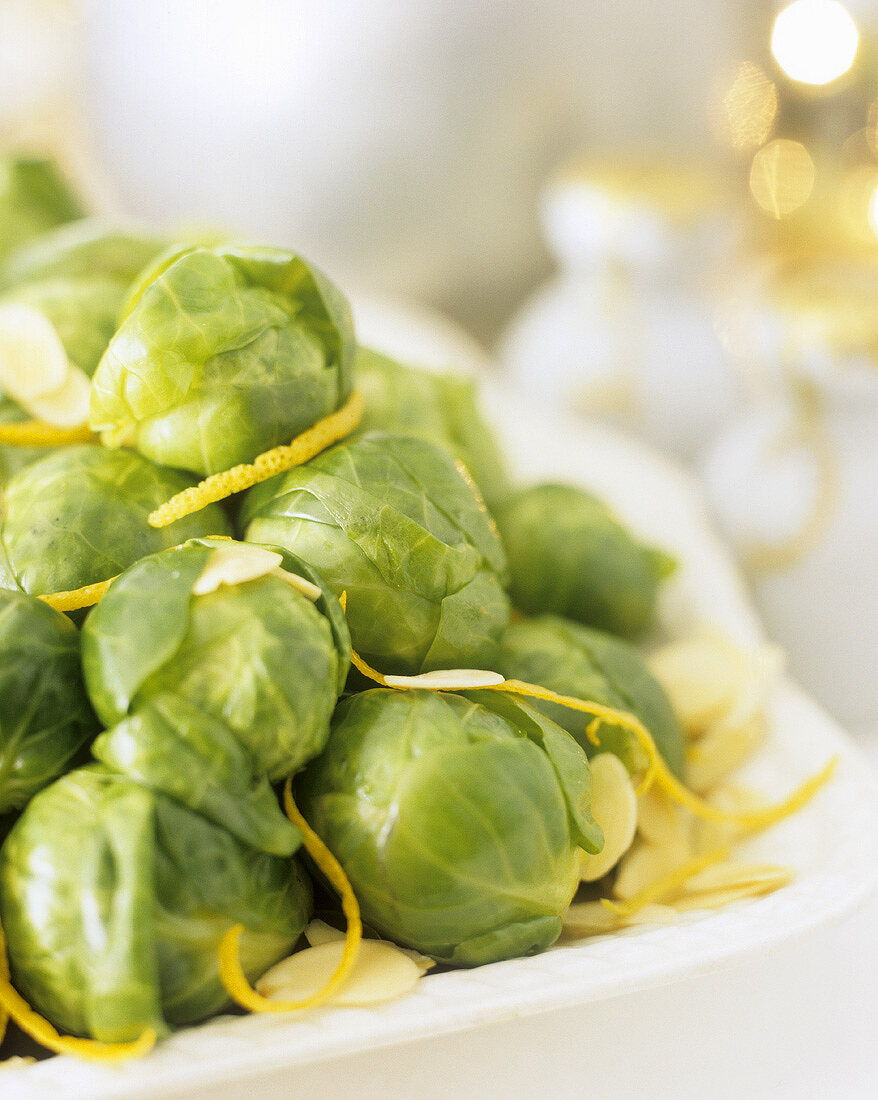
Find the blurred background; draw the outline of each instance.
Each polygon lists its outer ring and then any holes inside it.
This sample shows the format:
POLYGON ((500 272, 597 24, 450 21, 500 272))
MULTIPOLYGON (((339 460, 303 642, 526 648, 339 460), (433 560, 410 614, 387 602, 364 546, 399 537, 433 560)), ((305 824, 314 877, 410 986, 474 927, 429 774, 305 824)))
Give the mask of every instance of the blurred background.
POLYGON ((794 671, 841 719, 864 728, 878 726, 878 576, 878 310, 878 7, 873 0, 679 0, 674 6, 652 0, 252 0, 0 0, 0 147, 50 151, 79 183, 94 207, 168 225, 215 224, 299 249, 353 293, 364 331, 392 333, 389 350, 439 366, 464 365, 492 372, 528 400, 554 406, 560 415, 606 418, 690 466, 745 570, 770 632, 788 648, 794 671))

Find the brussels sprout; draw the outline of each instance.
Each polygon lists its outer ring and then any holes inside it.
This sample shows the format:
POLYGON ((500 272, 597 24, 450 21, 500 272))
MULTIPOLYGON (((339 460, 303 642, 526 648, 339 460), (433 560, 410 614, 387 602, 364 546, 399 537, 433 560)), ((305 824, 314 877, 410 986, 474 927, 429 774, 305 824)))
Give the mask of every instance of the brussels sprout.
MULTIPOLYGON (((280 576, 268 574, 196 596, 192 591, 217 547, 227 552, 235 544, 202 539, 143 559, 121 576, 87 619, 83 629, 83 661, 87 688, 97 713, 108 728, 123 723, 100 738, 94 752, 116 768, 139 769, 151 784, 177 797, 188 797, 170 783, 197 786, 192 807, 207 813, 208 799, 213 799, 212 817, 235 830, 229 809, 246 791, 239 747, 245 750, 255 776, 276 780, 289 775, 321 750, 328 736, 331 715, 346 678, 351 644, 338 601, 326 590, 315 605, 280 576), (189 776, 174 776, 174 761, 185 758, 204 762, 195 785, 189 776)), ((286 570, 323 585, 308 566, 290 554, 278 551, 286 570)))
POLYGON ((205 475, 251 460, 259 453, 292 438, 341 405, 350 394, 354 343, 349 307, 340 292, 319 272, 293 253, 266 247, 195 248, 173 259, 134 301, 94 375, 91 422, 110 444, 131 440, 141 453, 160 463, 205 475))
POLYGON ((360 347, 358 351, 355 366, 356 385, 365 398, 366 410, 359 431, 383 430, 422 438, 447 450, 467 468, 490 509, 497 507, 511 492, 510 480, 498 445, 477 407, 475 382, 451 375, 437 375, 400 364, 374 351, 360 347))
MULTIPOLYGON (((683 732, 664 691, 649 671, 644 660, 632 645, 612 635, 553 616, 513 623, 504 635, 495 668, 506 677, 540 685, 556 692, 630 712, 640 720, 650 733, 666 763, 678 777, 682 777, 684 753, 683 732)), ((618 755, 632 773, 641 769, 648 763, 644 752, 630 733, 608 724, 600 726, 600 747, 596 747, 586 736, 586 727, 591 720, 589 716, 549 702, 533 700, 532 705, 572 734, 588 755, 608 751, 618 755)))
POLYGON ((283 545, 313 564, 335 593, 347 592, 347 616, 353 645, 365 659, 383 672, 412 673, 451 667, 485 667, 495 655, 497 643, 508 620, 509 606, 502 584, 505 567, 504 553, 486 512, 445 452, 422 440, 376 432, 329 450, 309 463, 279 475, 247 492, 242 514, 249 541, 283 545))
POLYGON ((496 516, 508 557, 511 576, 510 592, 514 606, 528 614, 553 613, 627 637, 636 636, 650 624, 655 610, 659 582, 673 570, 674 562, 666 553, 638 544, 598 498, 576 487, 554 484, 542 484, 518 492, 496 516))
POLYGON ((471 966, 543 950, 558 938, 562 914, 579 882, 577 846, 598 852, 604 840, 589 811, 590 775, 585 755, 568 735, 528 706, 492 693, 473 693, 489 707, 456 695, 374 689, 348 698, 339 706, 327 748, 301 775, 297 793, 301 810, 342 864, 359 900, 365 920, 384 935, 447 963, 471 966))
POLYGON ((80 662, 80 636, 69 620, 39 600, 14 591, 0 591, 0 815, 24 806, 33 795, 63 773, 82 746, 97 732, 97 723, 85 693, 80 662))
MULTIPOLYGON (((0 445, 0 485, 5 484, 13 474, 47 453, 51 453, 51 449, 42 447, 29 447, 0 445)), ((30 418, 15 402, 5 396, 0 396, 0 424, 19 423, 26 421, 30 418)))
POLYGON ((52 163, 42 159, 13 156, 0 159, 0 257, 23 242, 57 225, 83 217, 84 210, 52 163))
POLYGON ((17 822, 0 851, 0 916, 7 938, 13 981, 24 996, 58 1028, 109 1042, 131 1040, 149 1026, 164 1034, 169 1026, 196 1021, 227 1006, 229 1000, 218 978, 217 948, 224 933, 237 921, 245 925, 240 959, 251 979, 290 952, 307 921, 311 904, 310 890, 294 862, 251 850, 223 829, 169 799, 95 765, 71 773, 36 795, 17 822))
POLYGON ((17 249, 6 257, 0 268, 0 282, 4 287, 49 279, 106 279, 128 287, 143 269, 167 243, 152 232, 132 224, 114 223, 98 218, 88 218, 47 232, 17 249))
POLYGON ((19 588, 35 594, 72 590, 114 576, 145 555, 202 534, 230 534, 229 523, 220 507, 213 505, 164 529, 152 529, 147 522, 148 514, 175 493, 193 483, 186 474, 161 468, 131 451, 109 451, 101 447, 82 445, 54 451, 18 472, 7 484, 0 523, 0 588, 19 588))

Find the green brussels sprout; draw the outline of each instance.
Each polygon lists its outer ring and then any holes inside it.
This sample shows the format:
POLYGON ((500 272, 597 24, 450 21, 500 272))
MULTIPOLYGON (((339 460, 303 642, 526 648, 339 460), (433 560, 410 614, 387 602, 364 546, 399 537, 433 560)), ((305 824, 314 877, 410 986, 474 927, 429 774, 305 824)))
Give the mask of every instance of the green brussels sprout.
POLYGON ((465 466, 491 511, 510 495, 511 487, 501 451, 489 427, 482 418, 477 405, 475 384, 472 380, 450 375, 439 375, 400 364, 374 351, 362 347, 358 349, 355 365, 356 386, 364 396, 366 408, 359 430, 359 435, 376 429, 423 438, 447 450, 465 466))
POLYGON ((14 303, 26 306, 43 315, 51 323, 70 361, 83 370, 89 377, 93 374, 116 328, 118 313, 125 295, 125 285, 109 278, 99 276, 90 278, 80 277, 57 277, 18 285, 0 295, 0 306, 14 303))
POLYGON ((551 945, 561 932, 561 917, 579 884, 578 846, 592 853, 601 849, 604 837, 590 815, 590 774, 586 757, 570 736, 528 706, 490 692, 472 693, 487 706, 457 695, 377 689, 350 696, 339 706, 326 750, 303 773, 296 788, 300 809, 343 866, 359 901, 364 919, 381 934, 450 964, 472 966, 540 951, 551 945))
POLYGON ((258 453, 287 441, 342 405, 350 394, 354 346, 349 307, 342 295, 325 277, 294 254, 276 248, 224 246, 188 250, 171 261, 128 307, 128 312, 94 375, 90 422, 112 444, 131 441, 141 453, 159 463, 207 475, 253 459, 258 453))
POLYGON ((251 980, 289 953, 308 920, 311 906, 310 889, 294 861, 254 851, 218 826, 172 800, 96 765, 71 772, 32 798, 0 850, 0 917, 6 934, 13 981, 24 997, 59 1029, 109 1042, 132 1040, 150 1026, 163 1035, 173 1026, 200 1020, 230 1003, 218 977, 217 947, 228 928, 242 922, 241 961, 251 980))
MULTIPOLYGON (((553 616, 514 622, 503 636, 495 669, 506 677, 540 685, 557 693, 631 712, 646 727, 669 768, 681 779, 684 765, 684 738, 680 724, 663 689, 649 671, 644 660, 634 647, 618 637, 553 616)), ((585 734, 591 717, 547 701, 532 700, 532 705, 570 733, 589 756, 606 750, 618 756, 633 774, 648 764, 644 750, 629 732, 608 724, 600 726, 600 746, 596 747, 585 734)))
POLYGON ((496 517, 508 558, 511 576, 510 593, 514 606, 527 614, 553 613, 627 637, 636 636, 648 626, 654 617, 659 584, 674 568, 674 561, 664 552, 639 544, 598 498, 576 487, 556 484, 542 484, 523 490, 512 497, 496 517))
POLYGON ((80 661, 80 635, 69 619, 37 599, 16 591, 0 591, 0 815, 23 807, 34 794, 62 774, 85 743, 97 732, 97 722, 85 692, 80 661))
POLYGON ((492 660, 510 611, 503 585, 506 560, 487 513, 446 453, 424 440, 376 432, 337 447, 248 491, 241 516, 249 541, 277 544, 288 548, 315 566, 336 594, 347 593, 347 616, 354 648, 381 671, 406 674, 451 667, 484 667, 492 660))
POLYGON ((85 211, 76 197, 51 162, 43 159, 15 156, 0 158, 0 258, 23 242, 57 225, 82 217, 85 211))
MULTIPOLYGON (((269 573, 198 595, 192 592, 215 551, 227 554, 240 544, 204 539, 147 557, 125 572, 89 616, 83 628, 83 663, 87 688, 96 711, 110 731, 99 738, 94 751, 99 758, 132 775, 134 767, 153 785, 177 797, 188 797, 170 783, 196 787, 192 808, 204 813, 210 798, 225 816, 214 819, 234 830, 238 827, 228 815, 242 791, 240 749, 245 750, 255 776, 279 781, 322 750, 328 736, 330 719, 347 674, 350 649, 349 634, 337 599, 326 589, 315 604, 279 576, 269 573), (201 770, 175 776, 174 767, 185 756, 203 762, 201 770)), ((323 590, 323 583, 308 565, 287 552, 276 550, 287 572, 303 576, 323 590)))
POLYGON ((5 287, 50 279, 105 279, 129 287, 142 270, 166 245, 166 241, 152 232, 134 224, 115 223, 97 218, 87 218, 52 230, 23 245, 7 256, 0 267, 0 283, 5 287))
POLYGON ((129 451, 110 451, 101 447, 82 445, 56 450, 14 474, 6 487, 0 519, 0 588, 18 588, 34 594, 71 590, 112 577, 147 554, 200 535, 231 533, 223 510, 217 504, 160 530, 147 524, 148 514, 177 492, 192 484, 192 479, 178 471, 164 469, 129 451))

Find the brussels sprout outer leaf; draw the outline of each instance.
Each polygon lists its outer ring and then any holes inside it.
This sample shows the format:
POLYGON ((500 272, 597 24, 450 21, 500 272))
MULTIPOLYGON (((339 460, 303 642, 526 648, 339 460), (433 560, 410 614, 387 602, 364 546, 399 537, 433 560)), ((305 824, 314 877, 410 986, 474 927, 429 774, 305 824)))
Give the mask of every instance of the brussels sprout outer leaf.
POLYGON ((98 728, 87 698, 81 672, 79 633, 67 618, 36 599, 15 591, 0 591, 0 814, 23 807, 34 794, 61 774, 98 728))
POLYGON ((185 251, 157 276, 131 308, 97 370, 92 391, 92 426, 116 439, 135 432, 138 449, 156 461, 206 475, 232 467, 292 438, 340 406, 350 394, 353 341, 349 312, 342 296, 300 258, 280 249, 223 247, 185 251))
POLYGON ((113 577, 146 555, 177 544, 193 536, 231 533, 223 509, 214 505, 161 531, 149 527, 145 519, 152 510, 171 495, 192 483, 188 475, 159 467, 131 451, 111 451, 100 446, 71 446, 49 454, 19 472, 7 485, 0 527, 0 587, 19 588, 36 594, 69 591, 113 577))
MULTIPOLYGON (((340 706, 326 751, 304 771, 298 787, 302 810, 342 864, 356 892, 365 920, 387 936, 447 961, 461 944, 486 937, 504 927, 547 917, 556 918, 565 909, 577 885, 578 871, 567 808, 554 770, 543 751, 500 716, 457 695, 373 690, 350 697, 340 706)), ((532 947, 498 934, 489 940, 499 952, 532 947)))
POLYGON ((654 615, 659 582, 668 573, 668 557, 638 543, 602 502, 589 493, 569 485, 545 484, 530 487, 511 497, 496 516, 509 559, 511 576, 510 593, 514 605, 527 614, 553 613, 630 638, 647 628, 654 615))
POLYGON ((117 724, 129 711, 132 700, 143 682, 177 652, 188 628, 190 616, 189 603, 193 585, 203 570, 212 550, 210 544, 189 542, 186 546, 142 559, 115 581, 110 591, 88 616, 82 630, 82 652, 86 683, 95 710, 108 728, 117 724), (148 608, 145 602, 145 593, 149 593, 148 608))
POLYGON ((424 440, 374 433, 325 453, 307 465, 266 482, 246 495, 242 516, 249 540, 285 545, 314 563, 336 594, 347 591, 347 617, 354 645, 364 658, 387 672, 413 673, 439 667, 481 665, 494 654, 498 638, 508 619, 508 602, 501 585, 505 559, 488 517, 448 456, 424 440))
POLYGON ((223 936, 232 924, 244 924, 240 955, 245 972, 252 981, 290 951, 310 918, 312 903, 310 886, 296 862, 253 851, 223 829, 160 794, 156 799, 156 883, 157 903, 155 933, 164 1015, 174 1025, 192 1022, 227 1007, 229 998, 218 977, 218 948, 223 936))
POLYGON ((8 157, 0 161, 0 256, 27 240, 59 224, 82 217, 85 212, 79 200, 73 193, 52 162, 44 159, 21 157, 8 157))
POLYGON ((153 864, 154 836, 154 799, 151 793, 99 768, 86 768, 69 774, 34 797, 0 851, 0 915, 6 932, 13 980, 26 999, 61 1029, 109 1042, 133 1040, 149 1026, 161 1034, 167 1031, 159 1009, 157 975, 152 926, 154 907, 153 864))
MULTIPOLYGON (((631 712, 646 726, 664 760, 676 776, 682 776, 684 764, 684 740, 681 727, 662 688, 651 674, 639 652, 624 640, 599 630, 549 615, 511 624, 502 640, 495 668, 506 677, 540 685, 555 692, 631 712)), ((599 746, 593 745, 586 735, 589 717, 550 702, 534 700, 531 705, 573 735, 588 755, 608 750, 618 756, 632 773, 646 767, 646 757, 634 738, 626 731, 603 722, 598 730, 599 746)))
POLYGON ((499 928, 456 945, 442 961, 454 966, 475 967, 500 959, 516 958, 543 952, 558 939, 562 929, 561 916, 546 916, 518 922, 512 922, 499 928))
POLYGON ((116 726, 97 737, 92 750, 96 759, 147 787, 162 792, 224 828, 253 849, 281 856, 290 856, 301 843, 301 834, 283 814, 267 778, 254 775, 252 761, 227 726, 173 695, 158 695, 116 726))
POLYGON ((597 853, 603 848, 603 833, 591 814, 591 774, 586 755, 572 736, 532 706, 502 692, 473 690, 466 693, 467 697, 504 717, 543 750, 553 767, 566 802, 570 819, 571 832, 576 843, 589 853, 597 853))

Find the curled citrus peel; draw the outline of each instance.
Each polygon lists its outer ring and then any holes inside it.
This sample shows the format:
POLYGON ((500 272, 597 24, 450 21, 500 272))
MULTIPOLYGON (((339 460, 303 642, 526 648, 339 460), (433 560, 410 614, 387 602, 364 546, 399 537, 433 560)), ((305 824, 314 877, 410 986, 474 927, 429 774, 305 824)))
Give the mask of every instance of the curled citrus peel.
POLYGON ((42 447, 63 446, 92 441, 96 438, 86 424, 73 427, 57 427, 38 420, 29 420, 22 422, 0 423, 0 444, 25 447, 42 447))
POLYGON ((149 515, 148 522, 153 527, 162 528, 205 507, 251 487, 295 466, 303 464, 330 446, 351 434, 359 424, 364 410, 364 402, 361 394, 355 391, 337 411, 322 419, 287 444, 275 447, 257 456, 252 463, 244 463, 209 476, 198 484, 181 491, 149 515))
POLYGON ((63 612, 71 611, 93 606, 99 603, 117 577, 119 575, 88 585, 78 589, 41 595, 40 599, 54 609, 63 612))
POLYGON ((626 901, 617 902, 606 898, 600 898, 601 904, 610 911, 624 918, 631 917, 649 905, 666 897, 672 892, 685 884, 687 880, 709 867, 727 858, 729 849, 721 847, 687 862, 668 874, 657 879, 626 901))
POLYGON ((351 974, 356 963, 362 938, 362 926, 358 902, 348 879, 339 863, 320 838, 307 823, 295 804, 292 794, 292 779, 288 777, 284 791, 284 807, 289 818, 301 831, 305 848, 339 895, 347 923, 344 951, 338 966, 324 986, 316 993, 302 1000, 288 1001, 264 997, 251 987, 241 966, 239 954, 239 941, 244 927, 239 923, 231 927, 223 937, 218 952, 220 978, 227 992, 238 1005, 254 1013, 283 1013, 316 1007, 331 1000, 351 974))
MULTIPOLYGON (((498 684, 485 684, 481 689, 542 700, 593 716, 598 722, 622 728, 631 733, 646 753, 649 763, 644 777, 636 793, 641 794, 654 782, 668 797, 701 819, 722 824, 732 824, 746 831, 762 830, 791 815, 806 805, 831 776, 839 758, 834 757, 817 773, 804 782, 786 799, 772 806, 749 812, 726 811, 709 803, 690 790, 673 775, 659 752, 651 735, 644 725, 632 714, 591 701, 585 701, 517 680, 505 680, 498 684)), ((370 666, 352 649, 351 662, 364 675, 381 685, 399 690, 410 690, 418 677, 388 679, 370 666), (406 679, 410 682, 401 687, 399 679, 406 679)), ((594 720, 589 725, 592 736, 598 736, 594 720)), ((459 689, 466 690, 471 685, 461 684, 459 689)), ((443 690, 455 690, 448 685, 443 690)))
POLYGON ((157 1037, 155 1030, 149 1027, 133 1042, 108 1043, 60 1034, 51 1024, 36 1012, 14 988, 10 979, 5 937, 0 928, 0 1012, 13 1020, 21 1029, 42 1046, 57 1053, 70 1054, 84 1060, 106 1063, 113 1063, 138 1058, 147 1054, 155 1044, 157 1037))

